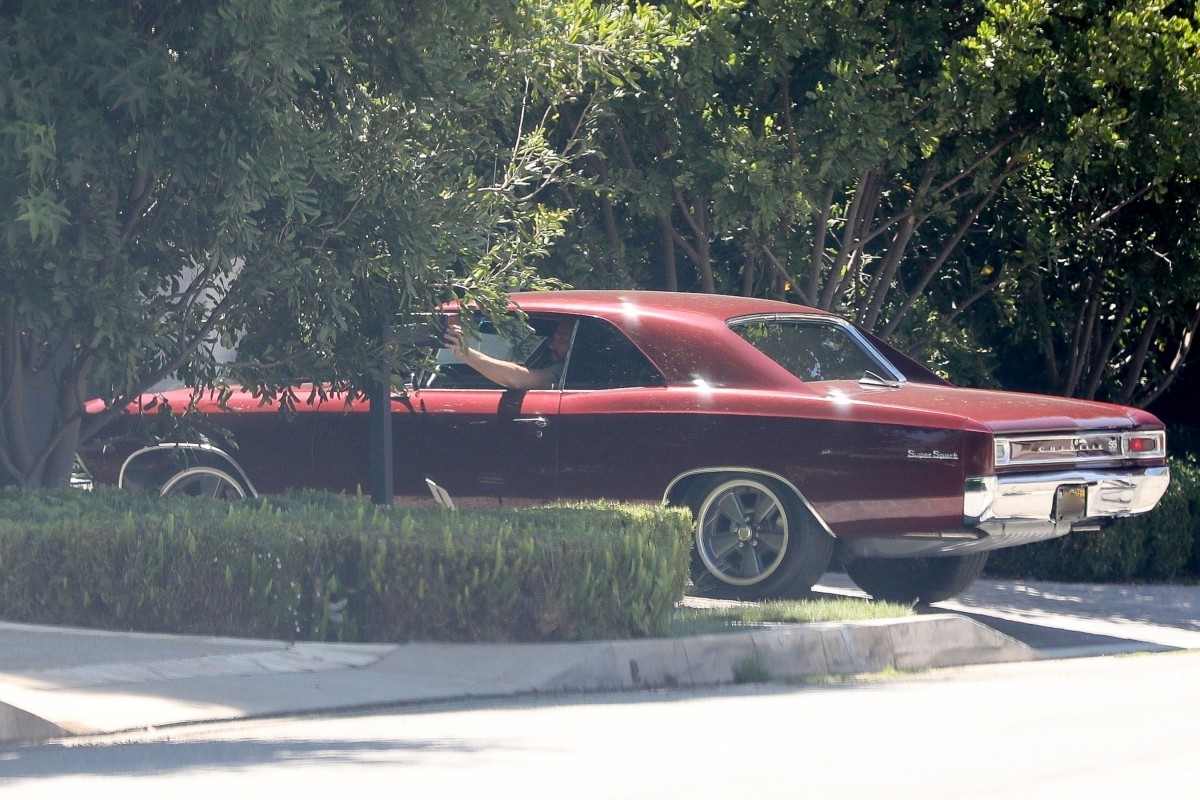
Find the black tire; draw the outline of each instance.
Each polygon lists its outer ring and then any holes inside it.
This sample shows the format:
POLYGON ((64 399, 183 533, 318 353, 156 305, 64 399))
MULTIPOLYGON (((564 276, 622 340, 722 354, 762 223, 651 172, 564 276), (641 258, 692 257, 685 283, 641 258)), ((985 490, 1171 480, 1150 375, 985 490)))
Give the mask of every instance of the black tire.
POLYGON ((696 518, 695 544, 692 573, 695 594, 747 600, 801 595, 807 593, 825 571, 832 557, 833 539, 821 529, 795 493, 776 481, 752 475, 729 474, 708 482, 696 492, 692 508, 696 518))
POLYGON ((863 558, 843 559, 844 567, 852 581, 875 599, 910 604, 928 604, 950 599, 964 592, 981 574, 987 562, 988 552, 984 551, 962 555, 920 558, 863 558))

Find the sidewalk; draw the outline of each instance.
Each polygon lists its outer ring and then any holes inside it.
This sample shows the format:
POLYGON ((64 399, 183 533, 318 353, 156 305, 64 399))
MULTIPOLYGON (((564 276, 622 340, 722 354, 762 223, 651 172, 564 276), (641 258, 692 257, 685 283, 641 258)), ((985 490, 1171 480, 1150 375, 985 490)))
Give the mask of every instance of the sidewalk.
MULTIPOLYGON (((1096 587, 1091 606, 1066 600, 1081 593, 1078 589, 980 581, 971 593, 930 613, 897 620, 766 627, 747 632, 668 639, 551 644, 407 644, 347 645, 121 633, 0 623, 0 743, 32 742, 74 735, 109 733, 202 722, 545 693, 587 692, 713 685, 734 682, 743 670, 777 680, 1028 660, 1039 657, 1038 651, 980 622, 996 606, 1009 615, 1063 616, 1058 609, 1036 611, 1059 603, 1092 618, 1129 649, 1200 648, 1200 587, 1096 587)), ((828 576, 822 581, 824 592, 853 593, 843 576, 828 576)))

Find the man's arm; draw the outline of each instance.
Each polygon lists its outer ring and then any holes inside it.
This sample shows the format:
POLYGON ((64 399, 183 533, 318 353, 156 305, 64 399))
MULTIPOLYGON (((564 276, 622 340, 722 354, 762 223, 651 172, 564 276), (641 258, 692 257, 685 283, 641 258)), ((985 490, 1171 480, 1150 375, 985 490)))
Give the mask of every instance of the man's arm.
POLYGON ((451 349, 457 358, 490 380, 507 388, 522 389, 541 389, 552 388, 557 378, 555 372, 550 369, 531 369, 523 365, 493 357, 467 345, 460 327, 452 325, 447 329, 444 338, 444 344, 451 349))

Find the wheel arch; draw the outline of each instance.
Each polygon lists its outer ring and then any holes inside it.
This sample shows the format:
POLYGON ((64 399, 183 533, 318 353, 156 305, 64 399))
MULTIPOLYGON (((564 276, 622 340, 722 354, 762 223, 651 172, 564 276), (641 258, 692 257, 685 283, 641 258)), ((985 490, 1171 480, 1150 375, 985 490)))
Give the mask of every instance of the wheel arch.
POLYGON ((797 499, 820 528, 833 539, 838 538, 805 496, 791 481, 777 473, 756 468, 736 466, 719 466, 692 470, 681 474, 671 481, 664 493, 663 502, 667 505, 689 506, 692 498, 697 489, 723 476, 746 475, 769 480, 775 482, 797 499))
POLYGON ((126 458, 121 467, 117 483, 119 488, 157 489, 175 472, 198 466, 213 467, 227 474, 239 483, 248 496, 257 497, 258 493, 245 471, 232 456, 220 448, 208 443, 180 442, 165 442, 139 449, 126 458))

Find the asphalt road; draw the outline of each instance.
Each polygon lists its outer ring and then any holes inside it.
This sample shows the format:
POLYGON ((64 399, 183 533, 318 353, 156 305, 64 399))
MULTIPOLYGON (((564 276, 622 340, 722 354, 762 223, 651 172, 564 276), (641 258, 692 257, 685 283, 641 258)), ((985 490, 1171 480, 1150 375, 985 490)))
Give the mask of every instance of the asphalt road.
POLYGON ((1189 733, 1200 707, 1200 652, 1116 656, 960 668, 810 686, 770 685, 461 703, 413 711, 394 710, 197 726, 0 751, 0 794, 7 800, 62 797, 119 798, 160 796, 176 798, 251 797, 316 798, 374 792, 404 797, 665 800, 701 797, 822 797, 903 800, 1056 800, 1195 796, 1195 744, 1189 733))

